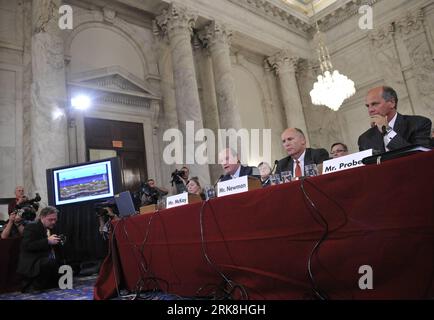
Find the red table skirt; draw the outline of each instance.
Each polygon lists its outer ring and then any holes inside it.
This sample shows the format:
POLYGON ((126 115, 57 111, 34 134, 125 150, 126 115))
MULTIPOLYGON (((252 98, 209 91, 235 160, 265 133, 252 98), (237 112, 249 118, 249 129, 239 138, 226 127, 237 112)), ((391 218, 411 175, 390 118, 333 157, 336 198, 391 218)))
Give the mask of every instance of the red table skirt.
POLYGON ((116 281, 119 286, 133 291, 139 287, 143 290, 157 289, 182 296, 206 296, 218 289, 235 287, 240 289, 232 292, 236 298, 261 299, 306 299, 318 297, 315 293, 329 299, 417 299, 434 297, 434 151, 389 161, 379 165, 372 165, 280 185, 161 211, 153 214, 132 216, 114 223, 114 237, 109 255, 102 266, 94 292, 95 299, 107 299, 116 294, 116 281), (368 265, 372 271, 372 289, 360 287, 367 275, 358 268, 368 265), (324 240, 311 255, 313 248, 324 235, 324 240))

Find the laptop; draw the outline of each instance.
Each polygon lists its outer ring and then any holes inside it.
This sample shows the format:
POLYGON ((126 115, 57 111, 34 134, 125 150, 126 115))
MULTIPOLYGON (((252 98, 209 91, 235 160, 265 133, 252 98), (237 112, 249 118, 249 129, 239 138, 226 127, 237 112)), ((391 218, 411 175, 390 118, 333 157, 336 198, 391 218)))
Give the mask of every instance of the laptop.
POLYGON ((128 191, 124 191, 114 196, 115 200, 118 210, 119 213, 119 217, 128 217, 128 216, 136 214, 136 212, 132 197, 130 192, 128 191))

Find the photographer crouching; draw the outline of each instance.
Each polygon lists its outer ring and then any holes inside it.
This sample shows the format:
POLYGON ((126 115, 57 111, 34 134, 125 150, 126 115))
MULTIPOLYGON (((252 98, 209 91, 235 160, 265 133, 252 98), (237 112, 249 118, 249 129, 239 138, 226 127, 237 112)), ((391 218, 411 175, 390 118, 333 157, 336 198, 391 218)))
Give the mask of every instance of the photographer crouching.
POLYGON ((22 292, 26 292, 37 291, 52 288, 57 286, 59 277, 58 270, 59 265, 58 258, 58 252, 59 245, 63 245, 65 238, 63 235, 52 234, 52 231, 56 224, 58 216, 58 210, 54 207, 49 206, 41 210, 38 221, 34 223, 30 223, 25 226, 22 240, 17 273, 21 274, 24 278, 22 292))
POLYGON ((11 202, 8 207, 9 219, 1 235, 1 239, 15 238, 23 235, 25 225, 29 223, 34 221, 36 217, 36 213, 39 208, 39 202, 41 198, 37 192, 34 199, 28 199, 24 194, 24 188, 18 185, 15 190, 16 199, 11 202))

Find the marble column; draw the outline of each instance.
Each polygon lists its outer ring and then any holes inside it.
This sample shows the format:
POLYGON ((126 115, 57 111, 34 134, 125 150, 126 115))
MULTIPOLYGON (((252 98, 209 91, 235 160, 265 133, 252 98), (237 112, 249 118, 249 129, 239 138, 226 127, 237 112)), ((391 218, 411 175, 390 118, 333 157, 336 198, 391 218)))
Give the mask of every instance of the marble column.
POLYGON ((53 113, 57 111, 65 111, 67 100, 63 46, 63 42, 58 25, 60 0, 32 0, 32 68, 31 101, 31 144, 33 183, 32 192, 40 192, 43 204, 47 202, 46 169, 68 164, 68 143, 66 118, 61 116, 54 119, 53 113))
MULTIPOLYGON (((209 51, 204 48, 203 44, 196 33, 193 38, 193 49, 197 74, 199 93, 202 109, 204 127, 211 130, 217 138, 219 126, 219 118, 215 86, 211 56, 209 51)), ((211 179, 213 183, 219 178, 222 173, 222 169, 216 160, 216 164, 211 164, 209 167, 211 179)))
POLYGON ((241 128, 241 120, 240 115, 237 109, 237 102, 235 90, 235 83, 232 71, 230 56, 230 42, 232 33, 222 25, 214 21, 205 26, 203 30, 198 34, 203 43, 210 50, 213 66, 215 86, 220 123, 220 128, 227 129, 233 128, 237 130, 241 128))
MULTIPOLYGON (((171 173, 177 169, 176 164, 167 165, 161 158, 164 148, 171 142, 162 142, 165 130, 172 128, 178 128, 178 119, 176 105, 176 101, 173 76, 173 71, 169 43, 167 36, 167 34, 162 34, 155 21, 153 21, 154 45, 153 50, 157 52, 158 60, 158 68, 160 76, 160 86, 162 96, 160 118, 158 119, 159 125, 156 138, 159 148, 159 152, 156 157, 160 162, 161 180, 156 182, 170 190, 171 173)), ((183 148, 182 141, 178 148, 183 148)))
POLYGON ((206 183, 210 183, 210 176, 208 166, 197 164, 195 160, 195 150, 201 143, 195 143, 194 139, 191 135, 187 136, 187 121, 194 123, 194 134, 199 130, 203 128, 201 108, 200 104, 191 41, 192 29, 195 23, 197 16, 192 13, 183 6, 175 3, 171 3, 168 8, 163 10, 162 14, 156 17, 155 22, 160 32, 163 36, 167 35, 169 40, 169 45, 171 52, 177 111, 179 127, 184 136, 185 144, 184 154, 186 159, 185 163, 189 166, 191 175, 197 175, 202 182, 206 183))
POLYGON ((281 91, 282 101, 284 106, 288 127, 295 127, 301 129, 305 134, 307 142, 309 142, 308 133, 305 118, 303 107, 300 96, 296 75, 296 71, 299 58, 291 56, 290 52, 283 50, 268 58, 268 61, 275 71, 278 77, 281 91))

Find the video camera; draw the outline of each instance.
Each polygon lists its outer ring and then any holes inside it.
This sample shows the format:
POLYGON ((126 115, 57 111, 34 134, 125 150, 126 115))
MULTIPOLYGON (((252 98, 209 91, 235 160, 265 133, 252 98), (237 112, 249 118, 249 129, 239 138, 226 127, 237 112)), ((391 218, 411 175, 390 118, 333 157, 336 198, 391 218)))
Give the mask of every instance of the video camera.
POLYGON ((21 203, 16 205, 15 210, 16 215, 20 217, 25 221, 33 221, 36 217, 36 213, 39 208, 39 201, 41 201, 41 196, 37 193, 36 193, 34 198, 32 199, 27 200, 21 203))
POLYGON ((171 184, 173 187, 173 184, 183 184, 182 178, 183 179, 185 179, 185 172, 181 170, 175 170, 171 175, 172 177, 171 184))
POLYGON ((146 196, 146 201, 144 201, 143 205, 156 204, 157 204, 158 201, 160 197, 160 193, 156 188, 152 187, 146 182, 141 184, 139 192, 139 197, 141 200, 143 196, 146 196))
POLYGON ((99 202, 94 204, 94 208, 97 217, 101 217, 109 219, 117 215, 117 207, 115 202, 114 199, 110 199, 104 202, 99 202))

